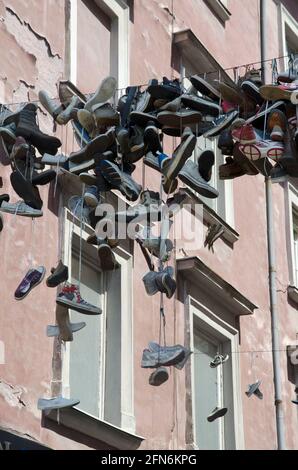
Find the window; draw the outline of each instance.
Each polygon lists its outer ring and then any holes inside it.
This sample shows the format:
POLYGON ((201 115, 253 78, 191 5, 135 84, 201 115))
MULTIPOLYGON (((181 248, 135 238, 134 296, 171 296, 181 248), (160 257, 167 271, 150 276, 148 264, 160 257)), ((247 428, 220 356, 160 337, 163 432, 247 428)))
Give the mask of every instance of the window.
POLYGON ((77 85, 85 93, 93 92, 97 87, 101 79, 111 74, 118 79, 118 88, 125 88, 129 82, 129 6, 122 0, 71 0, 70 17, 69 21, 70 27, 69 55, 70 69, 70 80, 77 85))
POLYGON ((97 248, 86 243, 86 239, 91 232, 87 225, 82 231, 78 220, 73 221, 73 216, 66 209, 65 226, 65 262, 69 266, 72 282, 78 283, 81 276, 80 291, 83 299, 101 308, 103 313, 96 316, 83 315, 74 311, 70 311, 71 321, 75 323, 85 321, 86 327, 74 334, 74 342, 67 343, 63 360, 63 388, 65 396, 70 396, 80 399, 80 404, 75 408, 86 415, 133 433, 135 429, 133 410, 133 373, 132 332, 131 277, 131 256, 120 249, 114 254, 121 266, 117 271, 105 273, 101 272, 97 265, 97 248))
POLYGON ((191 360, 192 380, 193 433, 195 447, 201 450, 230 450, 242 448, 242 420, 241 405, 239 401, 240 387, 238 348, 238 332, 214 315, 210 315, 206 308, 198 304, 192 298, 190 311, 191 319, 192 349, 194 353, 191 360), (228 409, 225 416, 212 422, 207 422, 207 416, 217 407, 224 407, 228 409), (227 362, 215 368, 210 368, 210 363, 217 353, 224 355, 228 353, 229 357, 227 362))

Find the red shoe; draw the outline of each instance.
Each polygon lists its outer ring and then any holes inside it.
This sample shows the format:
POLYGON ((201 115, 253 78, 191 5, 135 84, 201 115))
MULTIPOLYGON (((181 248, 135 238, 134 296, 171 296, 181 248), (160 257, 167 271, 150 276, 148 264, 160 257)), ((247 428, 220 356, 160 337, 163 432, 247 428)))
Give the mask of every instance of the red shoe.
POLYGON ((244 124, 242 127, 238 128, 234 128, 231 133, 234 140, 242 144, 248 144, 255 143, 257 139, 257 136, 253 127, 251 124, 244 124))

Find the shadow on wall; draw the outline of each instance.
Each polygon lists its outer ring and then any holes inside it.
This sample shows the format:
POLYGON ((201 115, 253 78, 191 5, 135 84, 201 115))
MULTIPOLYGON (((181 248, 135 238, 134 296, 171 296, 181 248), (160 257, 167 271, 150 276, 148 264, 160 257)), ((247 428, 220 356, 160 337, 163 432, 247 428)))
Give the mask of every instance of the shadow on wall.
POLYGON ((108 447, 108 445, 104 443, 92 438, 85 435, 77 431, 68 428, 63 425, 57 423, 48 418, 43 414, 42 417, 41 426, 54 432, 57 434, 84 445, 92 449, 97 450, 117 450, 112 447, 108 447))

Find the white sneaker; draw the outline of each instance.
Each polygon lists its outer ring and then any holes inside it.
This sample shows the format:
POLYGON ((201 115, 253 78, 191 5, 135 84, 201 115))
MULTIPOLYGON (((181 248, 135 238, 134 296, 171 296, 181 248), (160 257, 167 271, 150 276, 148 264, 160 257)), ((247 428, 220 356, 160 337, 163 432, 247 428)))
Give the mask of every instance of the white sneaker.
POLYGON ((43 214, 42 210, 33 209, 32 207, 28 206, 25 202, 21 201, 17 203, 8 203, 4 201, 3 201, 0 207, 0 211, 3 212, 21 216, 36 218, 37 217, 41 217, 43 214))

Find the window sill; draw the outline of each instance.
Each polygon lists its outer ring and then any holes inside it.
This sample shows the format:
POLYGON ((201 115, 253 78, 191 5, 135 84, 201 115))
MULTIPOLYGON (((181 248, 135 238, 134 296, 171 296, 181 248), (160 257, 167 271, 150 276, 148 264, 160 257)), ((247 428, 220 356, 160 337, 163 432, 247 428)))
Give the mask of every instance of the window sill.
POLYGON ((217 299, 217 302, 231 312, 234 317, 245 315, 252 315, 258 307, 254 304, 230 284, 219 275, 212 270, 197 257, 189 257, 185 258, 177 259, 177 264, 178 274, 190 282, 196 285, 197 289, 204 293, 206 296, 206 303, 203 305, 208 305, 209 302, 211 308, 214 303, 214 299, 217 299))
POLYGON ((188 195, 193 209, 195 204, 203 204, 203 222, 208 225, 211 225, 220 223, 224 229, 224 233, 220 237, 232 245, 239 239, 239 234, 228 224, 212 209, 206 204, 191 190, 187 188, 183 188, 188 195))
POLYGON ((287 289, 288 296, 294 303, 298 304, 298 288, 294 286, 290 286, 290 284, 287 289))
POLYGON ((222 22, 226 22, 230 18, 231 14, 229 10, 224 6, 220 0, 205 0, 205 2, 209 7, 216 15, 222 22))
POLYGON ((138 449, 144 439, 144 438, 106 422, 74 408, 67 409, 61 410, 60 409, 59 416, 56 410, 51 411, 46 417, 48 419, 58 424, 92 438, 115 449, 124 450, 133 450, 138 449))

